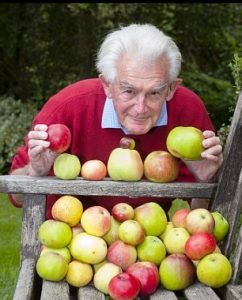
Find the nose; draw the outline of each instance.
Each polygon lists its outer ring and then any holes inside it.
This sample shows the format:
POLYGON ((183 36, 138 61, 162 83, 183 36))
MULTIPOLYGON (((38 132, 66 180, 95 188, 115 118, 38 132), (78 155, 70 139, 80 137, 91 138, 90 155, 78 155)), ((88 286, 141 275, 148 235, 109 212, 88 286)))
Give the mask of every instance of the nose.
POLYGON ((138 94, 135 104, 135 106, 138 113, 142 113, 146 111, 147 105, 146 107, 146 102, 145 95, 140 94, 139 96, 138 94))

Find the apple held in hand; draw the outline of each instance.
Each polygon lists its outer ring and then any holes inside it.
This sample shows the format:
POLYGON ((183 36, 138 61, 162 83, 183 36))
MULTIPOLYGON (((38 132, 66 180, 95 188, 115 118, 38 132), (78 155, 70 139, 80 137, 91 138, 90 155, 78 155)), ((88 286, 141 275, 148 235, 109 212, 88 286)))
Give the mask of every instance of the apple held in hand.
POLYGON ((136 246, 142 242, 144 242, 143 241, 145 237, 145 233, 144 229, 140 223, 134 220, 126 220, 120 224, 119 231, 119 238, 124 242, 131 245, 136 246))
POLYGON ((201 158, 201 153, 203 152, 204 148, 202 144, 202 143, 204 139, 203 134, 201 130, 197 128, 188 126, 180 126, 173 128, 168 134, 166 143, 168 151, 174 156, 180 158, 188 160, 200 160, 201 158))
POLYGON ((144 174, 147 179, 154 182, 159 182, 163 183, 170 182, 174 181, 177 177, 179 173, 179 169, 178 160, 168 152, 166 151, 153 151, 147 155, 144 161, 144 174))
POLYGON ((204 284, 213 288, 217 288, 221 287, 229 282, 232 276, 232 267, 227 257, 220 253, 214 253, 206 255, 204 258, 202 258, 198 264, 197 269, 197 274, 198 280, 204 284))
POLYGON ((158 204, 154 202, 149 202, 135 208, 134 220, 138 221, 143 227, 145 231, 146 235, 157 236, 161 235, 164 231, 166 229, 167 223, 167 217, 165 212, 162 207, 158 204))
POLYGON ((216 245, 216 241, 214 237, 211 233, 205 232, 197 232, 190 236, 185 245, 185 254, 192 260, 199 260, 203 257, 215 251, 216 245))
POLYGON ((71 227, 67 224, 63 222, 55 220, 45 220, 40 226, 38 230, 38 238, 41 243, 42 244, 50 248, 63 248, 67 246, 70 242, 72 238, 72 232, 71 227))
POLYGON ((54 281, 61 281, 65 276, 67 272, 68 268, 68 261, 60 254, 53 252, 46 252, 38 258, 36 265, 36 270, 38 274, 42 279, 54 281))
POLYGON ((70 262, 68 266, 68 270, 65 278, 67 282, 71 285, 75 287, 79 287, 87 285, 92 280, 93 276, 93 270, 90 264, 83 263, 76 260, 72 260, 72 262, 70 262))
POLYGON ((142 296, 147 296, 153 294, 156 290, 157 289, 160 282, 158 269, 156 265, 150 262, 146 261, 140 262, 138 261, 130 266, 126 271, 126 273, 133 275, 135 278, 139 280, 140 284, 140 288, 139 295, 142 296))
POLYGON ((122 222, 133 218, 134 216, 134 210, 132 206, 127 203, 120 202, 122 203, 118 203, 112 207, 111 213, 112 215, 117 221, 122 222))
POLYGON ((142 178, 143 174, 143 162, 140 155, 138 151, 134 149, 134 140, 129 138, 123 138, 120 142, 120 147, 115 149, 110 153, 107 165, 108 174, 113 180, 134 181, 138 181, 142 178))
POLYGON ((110 230, 111 226, 111 216, 108 210, 105 208, 101 206, 92 206, 84 210, 84 211, 81 218, 81 224, 84 230, 88 233, 100 237, 104 235, 110 230))
POLYGON ((107 173, 107 169, 105 163, 100 160, 94 159, 96 160, 89 160, 85 162, 82 166, 81 171, 81 175, 84 179, 89 180, 93 180, 95 181, 102 180, 106 177, 107 173))
POLYGON ((228 233, 229 231, 229 224, 228 222, 222 214, 217 211, 211 213, 215 221, 215 225, 212 233, 213 233, 214 236, 217 242, 219 242, 223 240, 228 233))
POLYGON ((81 164, 79 159, 78 156, 66 153, 62 153, 55 159, 53 167, 54 173, 57 178, 65 180, 69 180, 74 179, 80 175, 81 168, 81 164))
POLYGON ((112 278, 108 286, 108 292, 111 297, 116 300, 132 300, 136 298, 139 293, 140 287, 140 281, 130 274, 126 273, 121 273, 112 278))
POLYGON ((166 257, 161 263, 159 269, 160 279, 161 283, 165 289, 172 290, 174 291, 184 289, 191 285, 195 280, 196 274, 196 269, 191 260, 188 258, 183 254, 173 254, 166 256, 166 257))
POLYGON ((215 225, 215 222, 213 217, 211 213, 207 209, 203 208, 197 208, 190 211, 186 218, 186 224, 185 226, 188 231, 192 234, 194 234, 196 232, 207 232, 212 233, 215 225))
POLYGON ((66 151, 69 147, 71 142, 71 133, 69 129, 66 125, 62 124, 51 124, 50 126, 49 124, 47 131, 48 135, 48 139, 47 139, 50 143, 50 144, 49 148, 53 151, 58 153, 62 153, 66 151))

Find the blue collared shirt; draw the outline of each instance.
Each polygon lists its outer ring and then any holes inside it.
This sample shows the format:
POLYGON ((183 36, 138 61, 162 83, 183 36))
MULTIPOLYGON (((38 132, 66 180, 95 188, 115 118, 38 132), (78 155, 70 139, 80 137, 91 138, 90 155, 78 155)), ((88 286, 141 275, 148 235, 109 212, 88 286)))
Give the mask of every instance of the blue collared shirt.
MULTIPOLYGON (((102 116, 102 122, 101 127, 104 128, 119 128, 123 130, 125 134, 128 134, 128 131, 124 128, 122 126, 119 121, 116 113, 114 108, 112 99, 107 97, 104 106, 104 108, 102 116)), ((160 115, 155 125, 156 126, 162 126, 167 125, 167 106, 165 101, 162 107, 160 115)))

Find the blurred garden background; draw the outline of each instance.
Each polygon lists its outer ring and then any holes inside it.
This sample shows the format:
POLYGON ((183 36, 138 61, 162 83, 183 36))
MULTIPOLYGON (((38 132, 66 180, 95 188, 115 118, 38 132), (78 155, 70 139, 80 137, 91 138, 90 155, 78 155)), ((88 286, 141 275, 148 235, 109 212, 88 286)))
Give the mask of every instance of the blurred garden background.
MULTIPOLYGON (((205 103, 219 135, 225 142, 235 102, 242 85, 242 5, 238 3, 163 3, 157 4, 137 3, 0 3, 0 53, 1 57, 0 68, 0 174, 7 174, 12 157, 18 146, 22 145, 24 137, 31 125, 32 118, 50 96, 67 85, 78 80, 97 76, 95 68, 95 59, 98 48, 105 35, 114 28, 134 22, 139 23, 151 23, 157 26, 174 39, 182 52, 183 58, 181 77, 184 85, 198 93, 205 103)), ((13 208, 8 202, 6 195, 0 193, 0 230, 1 234, 0 245, 0 299, 7 300, 12 298, 18 273, 21 213, 21 209, 13 208)))

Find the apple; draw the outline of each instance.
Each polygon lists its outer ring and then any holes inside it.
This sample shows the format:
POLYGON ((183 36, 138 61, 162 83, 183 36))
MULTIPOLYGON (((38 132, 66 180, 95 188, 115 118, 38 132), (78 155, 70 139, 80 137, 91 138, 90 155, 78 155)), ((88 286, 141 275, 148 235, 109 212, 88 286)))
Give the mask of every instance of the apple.
POLYGON ((232 276, 232 267, 227 257, 220 253, 211 253, 213 254, 209 254, 202 258, 198 264, 197 269, 197 277, 200 282, 204 284, 213 288, 217 288, 221 287, 229 282, 232 276))
POLYGON ((121 268, 121 267, 118 266, 110 262, 106 262, 98 269, 94 275, 93 279, 93 283, 96 289, 100 290, 102 293, 107 294, 108 294, 108 286, 111 279, 115 276, 123 272, 121 268))
POLYGON ((53 252, 57 253, 61 255, 66 259, 69 264, 71 260, 71 255, 69 249, 67 247, 61 248, 51 248, 44 246, 46 245, 41 245, 41 249, 40 256, 48 252, 53 252))
POLYGON ((112 215, 111 217, 111 227, 109 231, 104 235, 102 237, 106 242, 109 246, 110 245, 115 241, 119 239, 119 228, 121 223, 116 220, 112 215))
POLYGON ((181 254, 185 253, 185 245, 187 241, 190 237, 190 235, 186 229, 184 228, 171 228, 167 233, 163 241, 167 251, 169 254, 176 253, 181 253, 181 254))
POLYGON ((82 166, 81 171, 81 175, 84 179, 89 180, 93 180, 95 181, 102 180, 106 177, 107 173, 107 168, 105 164, 101 160, 93 159, 94 160, 89 160, 85 162, 82 166))
POLYGON ((174 228, 174 224, 170 221, 169 222, 168 220, 167 225, 164 231, 163 232, 159 237, 163 242, 166 235, 172 227, 173 228, 174 228))
POLYGON ((200 129, 190 126, 180 126, 173 128, 169 133, 167 137, 166 143, 168 151, 174 156, 182 159, 189 160, 200 160, 201 158, 201 154, 204 150, 202 143, 204 139, 202 131, 200 129))
POLYGON ((145 237, 145 233, 144 229, 140 223, 135 220, 127 220, 123 222, 122 222, 119 227, 119 238, 124 242, 131 245, 136 246, 141 243, 144 239, 145 237))
POLYGON ((82 203, 78 198, 68 195, 64 195, 57 199, 55 203, 53 205, 51 211, 53 218, 56 220, 62 221, 70 225, 71 227, 77 225, 80 221, 83 211, 83 207, 82 203))
POLYGON ((130 205, 127 203, 126 203, 120 202, 122 203, 118 203, 112 207, 111 214, 117 221, 122 222, 133 218, 134 216, 134 208, 130 205))
POLYGON ((71 143, 71 133, 69 129, 66 125, 62 124, 53 124, 49 125, 47 130, 48 136, 47 140, 51 143, 50 144, 49 148, 53 151, 58 153, 62 153, 66 151, 69 147, 71 143))
POLYGON ((107 252, 107 245, 105 241, 100 237, 88 234, 85 231, 74 236, 69 246, 70 252, 74 259, 75 259, 82 262, 92 264, 96 264, 104 260, 106 256, 107 252))
POLYGON ((59 281, 63 280, 67 272, 68 268, 68 263, 66 259, 60 254, 53 252, 46 252, 38 258, 36 265, 36 270, 38 274, 42 279, 54 281, 59 281))
POLYGON ((206 255, 210 254, 210 253, 214 252, 214 251, 216 247, 216 241, 214 237, 211 233, 205 232, 197 232, 190 236, 189 238, 186 242, 185 247, 185 254, 192 260, 199 260, 206 255))
POLYGON ((131 245, 127 244, 120 240, 117 240, 108 247, 107 256, 107 260, 121 267, 124 272, 130 265, 132 265, 135 261, 136 263, 137 255, 137 251, 135 247, 131 245))
POLYGON ((77 225, 71 227, 72 231, 72 235, 73 237, 79 233, 84 232, 84 230, 79 222, 77 225))
POLYGON ((138 221, 143 227, 145 231, 146 235, 157 236, 161 235, 164 232, 167 225, 167 217, 165 212, 162 207, 158 204, 154 202, 149 202, 135 208, 134 211, 134 220, 138 221))
POLYGON ((215 225, 215 222, 213 217, 211 213, 207 209, 203 208, 197 208, 190 211, 186 218, 186 222, 185 226, 188 231, 192 234, 196 232, 208 232, 212 233, 215 225))
POLYGON ((67 246, 70 242, 72 238, 72 232, 71 227, 67 224, 63 222, 55 220, 50 219, 43 222, 40 226, 38 230, 38 238, 41 244, 51 248, 63 248, 67 246))
POLYGON ((176 158, 166 151, 153 151, 147 155, 144 161, 144 174, 147 179, 153 182, 158 182, 163 183, 175 181, 175 180, 178 176, 179 172, 179 167, 177 158, 176 158))
POLYGON ((140 286, 140 282, 135 277, 130 274, 126 273, 122 273, 113 277, 110 281, 108 287, 108 292, 112 299, 119 300, 131 300, 136 299, 137 295, 139 294, 140 286))
POLYGON ((92 265, 94 270, 94 273, 96 273, 100 268, 101 267, 106 263, 108 262, 105 258, 104 260, 98 263, 92 265))
POLYGON ((147 296, 153 294, 156 290, 157 289, 160 282, 158 269, 156 265, 150 262, 146 261, 140 262, 138 261, 130 266, 125 272, 132 275, 139 280, 140 284, 140 288, 139 295, 142 296, 147 296))
POLYGON ((185 208, 181 209, 180 209, 175 212, 172 217, 172 223, 173 223, 175 227, 180 227, 185 228, 186 220, 186 218, 188 214, 190 211, 189 209, 185 208))
POLYGON ((65 278, 68 284, 75 287, 81 287, 86 285, 91 282, 91 281, 93 277, 93 270, 90 264, 79 262, 81 261, 74 260, 68 264, 68 270, 65 278))
POLYGON ((80 175, 81 168, 81 164, 79 159, 77 155, 66 153, 62 153, 55 159, 53 167, 54 173, 57 178, 65 180, 69 180, 74 179, 80 175))
POLYGON ((166 255, 166 249, 164 243, 158 237, 154 236, 146 236, 143 242, 137 246, 137 255, 139 260, 142 261, 148 261, 153 263, 157 265, 159 265, 166 255))
POLYGON ((166 289, 174 291, 184 289, 191 285, 195 281, 196 275, 196 269, 191 260, 183 254, 175 253, 177 254, 171 254, 167 256, 161 263, 159 269, 160 281, 163 287, 166 289))
POLYGON ((126 138, 120 141, 120 147, 114 149, 110 154, 108 159, 107 168, 109 176, 114 180, 133 181, 138 181, 142 178, 144 170, 143 162, 139 153, 137 150, 133 149, 133 145, 129 147, 129 144, 132 144, 132 139, 126 138), (127 140, 128 147, 125 142, 127 140))
POLYGON ((83 213, 81 219, 81 224, 84 230, 88 233, 92 235, 98 236, 100 237, 104 235, 110 230, 111 226, 111 216, 108 210, 105 208, 101 206, 95 205, 97 206, 92 206, 86 209, 83 213))
POLYGON ((217 211, 213 211, 215 212, 211 212, 211 213, 213 217, 215 222, 215 226, 214 227, 213 232, 212 232, 217 242, 219 242, 223 240, 228 233, 229 231, 229 224, 225 217, 220 213, 217 211))

